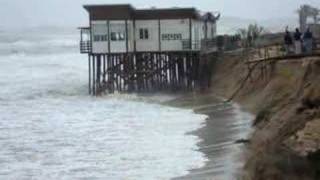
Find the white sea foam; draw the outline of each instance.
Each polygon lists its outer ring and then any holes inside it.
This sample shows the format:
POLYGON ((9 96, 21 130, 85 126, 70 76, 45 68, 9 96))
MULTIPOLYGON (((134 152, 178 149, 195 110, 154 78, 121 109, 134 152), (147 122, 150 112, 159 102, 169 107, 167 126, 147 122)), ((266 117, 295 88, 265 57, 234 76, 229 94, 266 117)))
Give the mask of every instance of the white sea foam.
POLYGON ((14 42, 8 43, 0 43, 0 47, 3 46, 13 46, 19 48, 34 48, 44 46, 50 47, 54 46, 65 47, 69 47, 73 46, 73 47, 78 45, 78 41, 74 39, 47 39, 37 42, 33 41, 19 40, 14 42))
POLYGON ((199 138, 185 133, 199 129, 203 124, 205 116, 195 114, 190 110, 185 110, 137 101, 138 96, 112 96, 100 98, 91 97, 87 95, 87 57, 74 53, 62 53, 37 55, 27 54, 0 55, 0 62, 0 119, 0 179, 46 179, 50 180, 63 179, 109 179, 132 179, 137 180, 168 179, 186 174, 191 169, 203 166, 206 160, 203 154, 197 151, 199 138))
POLYGON ((17 54, 21 53, 36 54, 42 54, 68 52, 73 51, 71 52, 76 52, 77 48, 78 48, 79 42, 78 36, 72 35, 47 35, 47 36, 35 33, 31 34, 27 33, 23 34, 14 34, 10 33, 6 34, 0 34, 0 54, 7 55, 12 53, 17 54))

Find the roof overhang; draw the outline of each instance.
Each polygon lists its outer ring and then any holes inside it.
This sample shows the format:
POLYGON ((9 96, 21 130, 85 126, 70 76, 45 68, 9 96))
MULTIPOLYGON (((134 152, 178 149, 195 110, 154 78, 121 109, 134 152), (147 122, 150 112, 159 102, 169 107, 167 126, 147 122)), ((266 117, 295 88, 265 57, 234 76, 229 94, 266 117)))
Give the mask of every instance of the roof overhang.
POLYGON ((82 6, 88 11, 91 20, 114 20, 135 19, 140 20, 155 19, 201 19, 201 16, 198 11, 194 8, 174 8, 158 9, 154 8, 150 9, 143 9, 137 10, 129 4, 120 4, 116 5, 86 5, 82 6))
POLYGON ((115 20, 132 19, 134 15, 134 9, 131 5, 127 4, 121 4, 117 5, 85 5, 83 6, 89 13, 91 21, 92 20, 107 20, 105 19, 115 20))
POLYGON ((166 9, 150 9, 136 10, 135 13, 135 19, 179 19, 200 19, 201 17, 197 10, 194 8, 170 8, 166 9))

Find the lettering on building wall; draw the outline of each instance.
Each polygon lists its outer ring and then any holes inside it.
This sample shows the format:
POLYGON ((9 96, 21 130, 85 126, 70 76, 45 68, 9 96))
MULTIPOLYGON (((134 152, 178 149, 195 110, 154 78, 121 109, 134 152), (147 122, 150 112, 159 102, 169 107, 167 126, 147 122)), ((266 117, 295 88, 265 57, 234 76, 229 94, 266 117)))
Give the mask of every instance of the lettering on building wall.
POLYGON ((163 41, 176 40, 182 40, 182 34, 162 34, 162 36, 161 36, 163 41))

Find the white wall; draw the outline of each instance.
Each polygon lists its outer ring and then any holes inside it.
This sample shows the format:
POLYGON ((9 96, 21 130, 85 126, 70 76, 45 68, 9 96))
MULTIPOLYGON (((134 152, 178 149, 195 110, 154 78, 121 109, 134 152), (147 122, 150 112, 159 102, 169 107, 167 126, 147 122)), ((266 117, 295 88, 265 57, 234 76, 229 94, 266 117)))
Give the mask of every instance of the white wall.
POLYGON ((128 52, 133 52, 134 50, 134 43, 135 37, 134 30, 133 21, 129 21, 127 22, 128 24, 128 52))
POLYGON ((126 33, 125 35, 126 31, 125 21, 109 21, 110 27, 110 51, 113 53, 122 52, 126 52, 126 33), (124 34, 124 39, 122 40, 112 40, 111 36, 113 32, 116 33, 120 33, 124 34))
POLYGON ((190 31, 189 19, 180 19, 176 20, 161 20, 161 50, 164 51, 179 51, 183 50, 182 41, 183 40, 189 40, 190 38, 190 31), (163 39, 163 35, 169 35, 181 35, 181 39, 173 40, 172 39, 170 40, 163 39))
MULTIPOLYGON (((125 22, 124 20, 122 21, 109 21, 110 27, 110 33, 108 36, 108 21, 93 21, 91 22, 92 32, 92 43, 93 53, 108 53, 109 51, 108 44, 109 46, 108 40, 104 41, 95 41, 95 36, 98 35, 107 35, 110 40, 110 51, 111 53, 122 52, 126 52, 126 31, 125 22), (111 40, 111 36, 112 32, 119 33, 119 32, 123 34, 125 39, 121 40, 111 40)), ((133 23, 132 21, 128 21, 128 51, 133 51, 134 45, 133 23)))
POLYGON ((202 37, 204 33, 203 25, 202 21, 196 20, 192 20, 192 45, 193 43, 192 49, 195 50, 200 50, 201 44, 201 39, 203 39, 203 37, 202 37))
POLYGON ((108 35, 108 30, 107 21, 93 21, 91 22, 92 32, 91 38, 92 40, 92 52, 95 53, 104 53, 108 52, 108 41, 95 41, 94 36, 97 35, 108 35))
MULTIPOLYGON (((161 47, 159 47, 159 20, 138 20, 134 23, 136 28, 134 31, 134 25, 133 21, 127 21, 128 27, 128 34, 126 35, 126 31, 125 20, 119 21, 109 21, 110 27, 109 33, 110 45, 110 53, 122 53, 126 52, 126 38, 125 36, 128 36, 128 52, 134 52, 134 40, 136 40, 136 49, 138 52, 151 51, 179 51, 186 50, 183 47, 183 40, 190 40, 190 23, 189 19, 177 19, 175 20, 160 20, 160 41, 161 47), (124 36, 124 40, 111 40, 111 32, 122 33, 124 36), (149 37, 148 39, 140 39, 140 29, 148 29, 149 37)), ((108 41, 95 41, 94 38, 95 35, 108 35, 108 21, 92 21, 92 27, 93 53, 108 53, 108 41)), ((192 20, 192 45, 193 50, 200 50, 201 40, 204 39, 204 22, 197 20, 192 20), (198 46, 194 45, 198 42, 198 46)), ((216 34, 216 23, 208 23, 208 39, 214 38, 216 34), (211 29, 213 29, 213 34, 211 33, 211 29)))
POLYGON ((140 52, 143 51, 159 51, 159 41, 158 20, 137 20, 136 23, 136 30, 135 34, 136 38, 136 50, 140 52), (140 39, 140 29, 148 29, 149 35, 149 39, 140 39))

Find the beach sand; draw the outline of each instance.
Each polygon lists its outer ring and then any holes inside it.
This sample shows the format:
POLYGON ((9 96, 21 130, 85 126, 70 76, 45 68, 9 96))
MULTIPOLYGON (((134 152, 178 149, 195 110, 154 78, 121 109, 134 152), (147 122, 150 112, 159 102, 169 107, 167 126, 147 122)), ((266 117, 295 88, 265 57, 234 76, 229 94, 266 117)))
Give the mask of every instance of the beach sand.
POLYGON ((204 126, 200 129, 192 133, 200 137, 202 141, 199 143, 200 151, 204 153, 208 160, 205 166, 199 169, 190 170, 189 174, 183 177, 174 178, 173 180, 216 180, 231 180, 239 178, 238 170, 243 166, 243 159, 241 161, 243 145, 234 143, 237 140, 247 137, 251 129, 250 123, 252 119, 252 115, 241 110, 237 105, 226 103, 222 100, 211 94, 202 95, 196 94, 188 94, 165 104, 183 108, 194 109, 195 113, 206 114, 208 117, 204 126))

